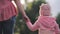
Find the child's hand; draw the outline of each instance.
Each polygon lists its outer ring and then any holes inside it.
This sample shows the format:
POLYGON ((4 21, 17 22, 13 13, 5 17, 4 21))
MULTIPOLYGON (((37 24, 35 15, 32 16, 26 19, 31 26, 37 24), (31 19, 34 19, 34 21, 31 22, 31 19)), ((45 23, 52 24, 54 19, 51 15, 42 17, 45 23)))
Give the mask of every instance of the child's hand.
POLYGON ((23 17, 26 22, 29 22, 31 20, 27 17, 29 16, 25 16, 23 17))

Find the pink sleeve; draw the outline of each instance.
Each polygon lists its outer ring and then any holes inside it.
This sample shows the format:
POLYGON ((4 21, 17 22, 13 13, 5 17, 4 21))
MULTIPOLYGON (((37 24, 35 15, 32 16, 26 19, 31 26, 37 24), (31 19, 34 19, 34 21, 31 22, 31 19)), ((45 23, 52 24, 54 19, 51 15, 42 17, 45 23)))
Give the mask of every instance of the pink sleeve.
POLYGON ((55 22, 56 23, 55 27, 56 31, 56 34, 60 34, 60 32, 59 25, 55 22))
POLYGON ((31 31, 34 31, 38 29, 39 28, 38 24, 39 26, 38 21, 39 23, 39 19, 32 25, 33 24, 29 21, 26 23, 28 27, 31 31))

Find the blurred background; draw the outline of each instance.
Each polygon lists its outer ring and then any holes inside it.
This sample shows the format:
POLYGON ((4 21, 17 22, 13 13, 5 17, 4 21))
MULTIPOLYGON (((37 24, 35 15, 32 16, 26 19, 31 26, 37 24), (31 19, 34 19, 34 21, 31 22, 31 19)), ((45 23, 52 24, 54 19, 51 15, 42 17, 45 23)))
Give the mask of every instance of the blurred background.
MULTIPOLYGON (((51 7, 51 13, 52 17, 55 17, 57 22, 59 25, 60 28, 60 3, 59 5, 60 1, 60 0, 20 0, 22 4, 27 15, 30 19, 33 25, 35 21, 36 21, 39 14, 39 6, 43 3, 48 3, 51 7)), ((38 34, 38 30, 33 32, 29 30, 25 23, 25 22, 22 17, 21 13, 19 13, 16 19, 15 30, 15 34, 38 34)), ((13 2, 15 1, 12 1, 15 6, 16 7, 15 3, 13 2)), ((18 9, 18 11, 19 11, 19 10, 18 9)))

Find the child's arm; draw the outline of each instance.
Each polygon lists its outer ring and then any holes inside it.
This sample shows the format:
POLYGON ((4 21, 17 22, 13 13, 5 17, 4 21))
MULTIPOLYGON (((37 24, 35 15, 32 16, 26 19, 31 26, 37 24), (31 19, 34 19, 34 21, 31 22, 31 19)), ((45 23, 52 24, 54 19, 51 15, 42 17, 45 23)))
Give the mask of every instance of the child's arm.
POLYGON ((39 28, 38 25, 38 20, 33 24, 33 26, 31 22, 28 22, 26 23, 28 27, 31 31, 34 31, 38 29, 39 28))
POLYGON ((31 31, 34 31, 38 29, 40 27, 38 26, 39 24, 38 25, 39 19, 32 25, 31 20, 30 22, 29 18, 24 18, 24 20, 25 20, 28 27, 31 31))

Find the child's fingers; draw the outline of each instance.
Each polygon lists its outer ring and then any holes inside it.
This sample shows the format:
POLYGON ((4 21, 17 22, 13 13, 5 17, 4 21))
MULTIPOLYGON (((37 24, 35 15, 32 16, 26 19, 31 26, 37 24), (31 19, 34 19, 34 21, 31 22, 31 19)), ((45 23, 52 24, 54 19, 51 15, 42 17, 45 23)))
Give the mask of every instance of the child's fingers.
POLYGON ((28 17, 26 16, 24 17, 23 17, 26 22, 30 21, 28 17))
POLYGON ((23 18, 26 20, 29 18, 25 17, 23 18))

